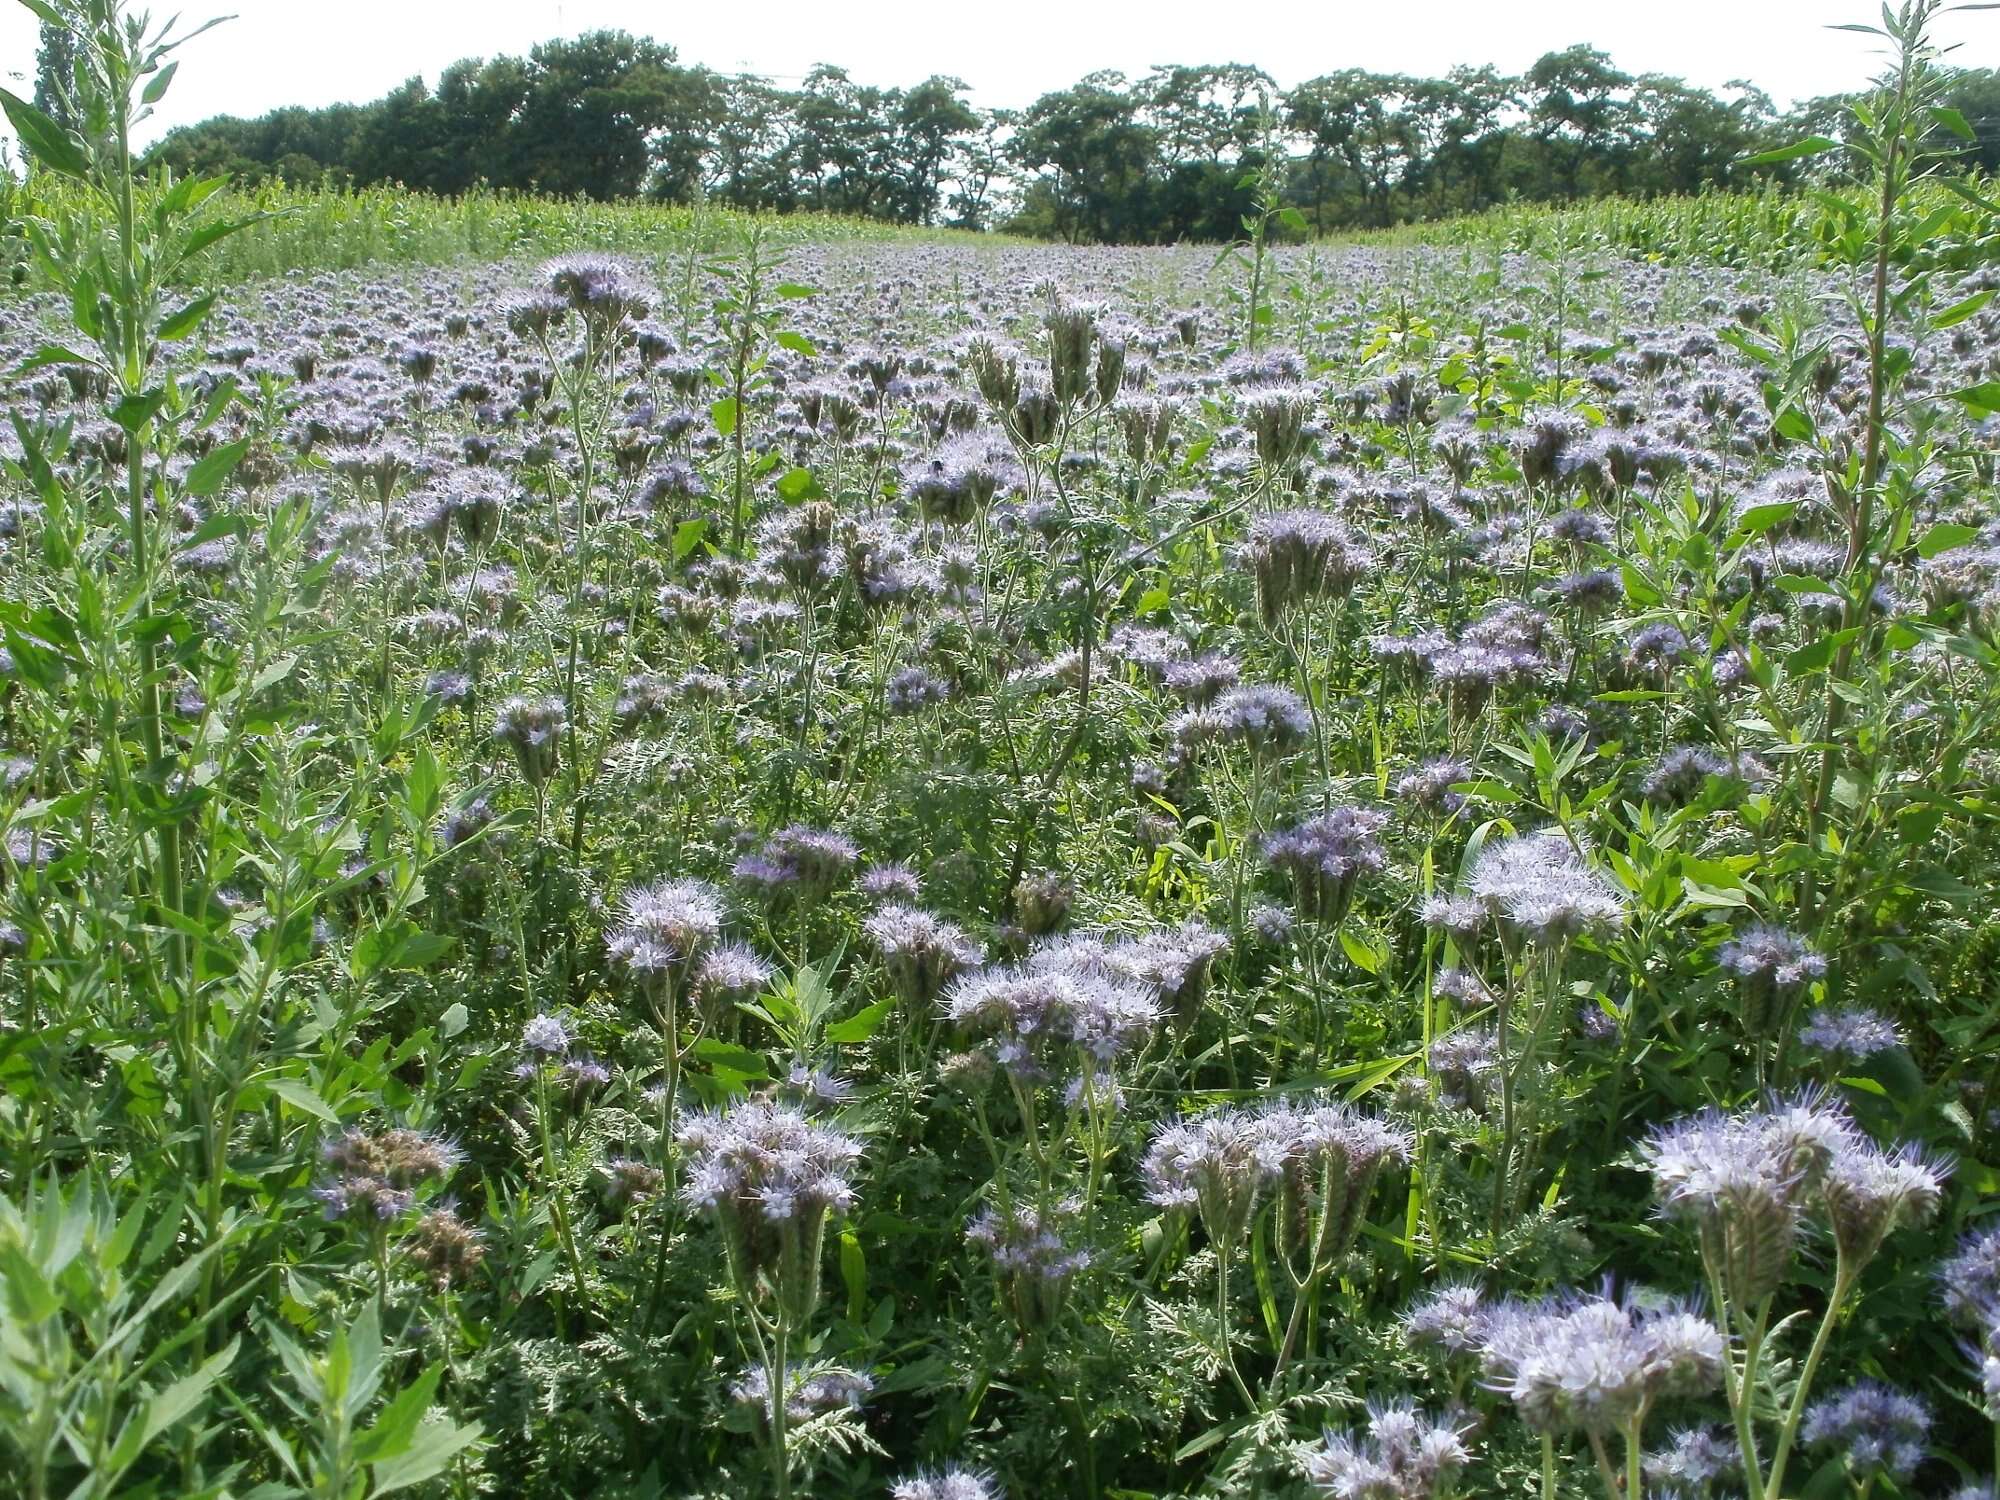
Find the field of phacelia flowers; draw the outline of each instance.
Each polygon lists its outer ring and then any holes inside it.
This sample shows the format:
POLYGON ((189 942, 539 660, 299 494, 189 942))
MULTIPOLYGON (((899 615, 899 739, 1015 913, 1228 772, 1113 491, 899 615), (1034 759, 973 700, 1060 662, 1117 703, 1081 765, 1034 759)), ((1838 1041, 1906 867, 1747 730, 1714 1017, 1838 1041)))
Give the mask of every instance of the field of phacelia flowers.
POLYGON ((192 187, 130 189, 130 163, 81 160, 122 229, 73 225, 38 248, 67 289, 1 307, 5 828, 0 864, 0 1435, 18 1494, 981 1497, 1991 1497, 2000 1391, 1996 753, 2000 323, 1992 273, 1932 252, 1891 160, 1882 218, 1853 267, 1770 271, 1643 263, 1568 239, 1532 259, 1447 247, 1255 250, 1254 288, 1209 252, 693 238, 660 257, 290 276, 207 298, 168 289, 206 231, 192 187))

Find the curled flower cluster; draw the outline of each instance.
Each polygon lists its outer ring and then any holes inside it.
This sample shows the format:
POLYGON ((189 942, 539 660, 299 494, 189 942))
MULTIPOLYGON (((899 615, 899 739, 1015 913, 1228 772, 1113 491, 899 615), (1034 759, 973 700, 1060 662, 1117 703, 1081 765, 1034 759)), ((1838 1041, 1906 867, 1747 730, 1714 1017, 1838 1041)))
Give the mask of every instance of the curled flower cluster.
POLYGON ((1705 1260, 1734 1306, 1750 1308, 1777 1291, 1790 1269, 1805 1215, 1815 1208, 1823 1213, 1845 1268, 1857 1275, 1896 1227, 1924 1220, 1937 1208, 1946 1169, 1909 1148, 1884 1150, 1863 1135, 1843 1106, 1810 1094, 1733 1116, 1710 1110, 1656 1129, 1639 1150, 1665 1211, 1695 1224, 1705 1260))
POLYGON ((1389 1163, 1408 1159, 1410 1138, 1379 1120, 1336 1103, 1282 1104, 1263 1108, 1221 1111, 1164 1126, 1156 1133, 1141 1167, 1147 1198, 1160 1207, 1198 1212, 1211 1239, 1221 1245, 1235 1242, 1247 1228, 1266 1189, 1276 1187, 1280 1200, 1280 1234, 1289 1249, 1310 1248, 1314 1265, 1328 1263, 1351 1245, 1379 1174, 1389 1163))
POLYGON ((721 893, 705 881, 677 878, 630 890, 623 899, 619 925, 607 934, 606 943, 612 962, 646 986, 667 984, 707 951, 719 936, 722 922, 721 893))
POLYGON ((516 696, 505 700, 496 713, 493 737, 513 751, 524 780, 532 786, 542 786, 554 775, 559 759, 561 737, 567 726, 567 712, 562 699, 553 696, 541 698, 516 696))
POLYGON ((681 1198, 691 1208, 714 1213, 723 1230, 731 1271, 739 1291, 748 1294, 765 1278, 800 1327, 818 1302, 821 1242, 828 1214, 849 1212, 856 1200, 848 1174, 862 1152, 859 1143, 835 1129, 815 1124, 798 1109, 750 1099, 724 1114, 704 1114, 682 1124, 680 1139, 689 1161, 681 1198))
POLYGON ((380 1222, 397 1219, 414 1204, 417 1189, 425 1184, 445 1181, 465 1157, 453 1141, 425 1132, 400 1127, 373 1133, 351 1130, 322 1146, 321 1156, 329 1175, 311 1191, 330 1220, 350 1217, 380 1222))
POLYGON ((1286 610, 1307 600, 1344 597, 1374 560, 1371 550, 1346 524, 1327 511, 1293 510, 1260 517, 1252 522, 1242 555, 1255 579, 1264 624, 1274 626, 1286 610))
POLYGON ((853 841, 835 832, 794 825, 773 834, 758 852, 741 857, 734 870, 736 880, 767 897, 785 896, 804 905, 824 898, 854 867, 858 853, 853 841))
POLYGON ((958 927, 920 909, 900 904, 885 905, 865 920, 862 929, 879 951, 897 998, 914 1013, 929 1010, 947 982, 960 973, 980 964, 985 950, 958 927))
POLYGON ((1387 815, 1377 810, 1337 807, 1266 839, 1262 852, 1269 865, 1291 877, 1298 911, 1302 916, 1336 926, 1346 915, 1361 877, 1381 872, 1387 860, 1379 836, 1387 815))
POLYGON ((1493 1309, 1481 1337, 1481 1359, 1490 1382, 1511 1400, 1524 1420, 1539 1433, 1582 1432, 1598 1436, 1636 1431, 1654 1402, 1668 1397, 1704 1394, 1719 1386, 1726 1349, 1721 1334, 1711 1322, 1678 1304, 1651 1309, 1605 1295, 1563 1297, 1539 1303, 1507 1303, 1493 1309))
POLYGON ((966 1241, 988 1253, 1000 1282, 1003 1299, 1023 1332, 1050 1327, 1059 1313, 1071 1281, 1093 1262, 1091 1251, 1074 1245, 1071 1238, 1083 1208, 1080 1199, 1065 1199, 1047 1213, 1019 1201, 1003 1209, 986 1208, 966 1229, 966 1241))
POLYGON ((1321 1446, 1308 1452, 1301 1464, 1305 1479, 1320 1493, 1335 1500, 1431 1500, 1447 1491, 1457 1472, 1471 1457, 1464 1441, 1466 1426, 1464 1417, 1430 1415, 1404 1400, 1370 1405, 1363 1431, 1327 1431, 1321 1446))
POLYGON ((1885 1474, 1899 1480, 1908 1480, 1923 1460, 1932 1418, 1928 1406, 1918 1398, 1875 1381, 1861 1381, 1813 1403, 1806 1411, 1799 1435, 1808 1448, 1835 1451, 1856 1479, 1885 1474))
POLYGON ((954 1027, 988 1044, 993 1060, 1022 1082, 1034 1082, 1067 1075, 1067 1061, 1089 1068, 1110 1064, 1152 1035, 1163 1017, 1157 987, 1140 979, 1123 949, 1090 937, 1053 941, 1034 951, 1023 964, 990 967, 963 975, 951 984, 942 1000, 945 1017, 954 1027))
POLYGON ((1745 1024, 1754 1036, 1769 1036, 1777 1029, 1786 1010, 1808 984, 1826 975, 1827 961, 1797 935, 1765 923, 1749 926, 1717 950, 1717 962, 1724 971, 1735 976, 1743 1004, 1745 1024))

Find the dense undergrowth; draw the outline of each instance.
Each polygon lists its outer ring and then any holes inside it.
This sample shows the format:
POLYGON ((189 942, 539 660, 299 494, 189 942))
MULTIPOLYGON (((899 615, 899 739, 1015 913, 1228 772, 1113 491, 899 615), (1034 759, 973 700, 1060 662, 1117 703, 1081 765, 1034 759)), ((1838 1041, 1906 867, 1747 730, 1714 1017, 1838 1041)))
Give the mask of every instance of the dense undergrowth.
POLYGON ((135 187, 125 133, 170 53, 95 0, 90 114, 75 137, 15 118, 84 213, 31 220, 38 283, 0 315, 5 837, 0 842, 0 1438, 20 1494, 704 1496, 1989 1496, 2000 1423, 1995 733, 2000 733, 2000 324, 1984 209, 1939 217, 1924 183, 1927 7, 1907 10, 1871 129, 1880 193, 1833 253, 1736 266, 1557 224, 1527 241, 1160 252, 793 235, 754 219, 521 262, 610 220, 451 250, 451 266, 305 267, 205 293, 218 254, 297 256, 202 183, 135 187))

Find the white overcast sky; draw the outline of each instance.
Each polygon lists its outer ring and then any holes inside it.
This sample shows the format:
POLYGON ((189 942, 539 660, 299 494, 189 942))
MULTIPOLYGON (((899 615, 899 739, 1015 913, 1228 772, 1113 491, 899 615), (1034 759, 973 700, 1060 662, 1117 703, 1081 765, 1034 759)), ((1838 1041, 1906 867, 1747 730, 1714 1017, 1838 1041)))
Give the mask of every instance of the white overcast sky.
MULTIPOLYGON (((524 52, 538 40, 605 27, 623 28, 671 44, 683 61, 793 81, 822 60, 844 66, 859 82, 888 86, 911 84, 934 72, 961 76, 983 107, 1019 106, 1101 67, 1139 74, 1156 64, 1240 62, 1263 66, 1283 87, 1343 67, 1437 75, 1462 62, 1520 72, 1543 52, 1581 41, 1606 50, 1626 71, 1668 73, 1711 88, 1745 77, 1785 102, 1858 86, 1876 71, 1873 39, 1826 29, 1830 23, 1873 19, 1875 0, 1405 0, 1259 0, 1251 5, 1209 0, 1005 0, 989 6, 943 0, 781 0, 691 4, 657 0, 154 0, 156 14, 236 16, 191 45, 171 93, 145 135, 217 113, 254 115, 279 106, 371 100, 418 73, 433 83, 442 69, 462 57, 524 52)), ((0 0, 0 76, 24 95, 32 86, 36 22, 11 0, 0 0)), ((2000 10, 1946 17, 1943 39, 1963 43, 1954 60, 1974 66, 2000 66, 2000 10)))

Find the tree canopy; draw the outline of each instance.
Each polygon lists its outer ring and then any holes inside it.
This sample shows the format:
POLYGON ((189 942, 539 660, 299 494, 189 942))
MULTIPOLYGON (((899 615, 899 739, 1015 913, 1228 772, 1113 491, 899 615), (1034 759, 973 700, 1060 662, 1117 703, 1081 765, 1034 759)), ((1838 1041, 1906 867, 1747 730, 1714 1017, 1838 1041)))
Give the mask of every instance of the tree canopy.
MULTIPOLYGON (((1801 167, 1747 168, 1743 158, 1801 132, 1842 135, 1849 96, 1813 100, 1784 116, 1750 83, 1710 91, 1663 74, 1623 72, 1606 54, 1581 44, 1546 54, 1519 76, 1463 66, 1435 79, 1340 68, 1284 90, 1263 70, 1238 63, 1158 66, 1140 78, 1098 71, 1017 111, 975 109, 963 80, 939 74, 909 88, 877 88, 825 63, 794 86, 682 64, 672 46, 613 30, 539 44, 527 56, 461 60, 430 86, 418 77, 370 104, 279 110, 256 119, 220 117, 171 132, 154 153, 180 170, 411 187, 451 195, 480 186, 600 199, 637 197, 848 214, 915 224, 950 223, 1103 243, 1227 239, 1237 232, 1260 173, 1272 174, 1313 230, 1381 226, 1478 210, 1506 200, 1570 200, 1606 193, 1647 195, 1742 187, 1801 167)), ((2000 170, 2000 70, 1957 73, 1950 100, 1974 133, 1962 150, 1967 165, 2000 170)), ((66 61, 44 51, 40 90, 53 98, 66 61)))

